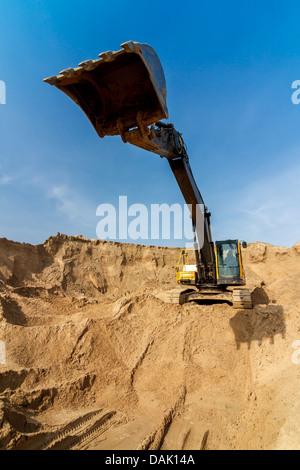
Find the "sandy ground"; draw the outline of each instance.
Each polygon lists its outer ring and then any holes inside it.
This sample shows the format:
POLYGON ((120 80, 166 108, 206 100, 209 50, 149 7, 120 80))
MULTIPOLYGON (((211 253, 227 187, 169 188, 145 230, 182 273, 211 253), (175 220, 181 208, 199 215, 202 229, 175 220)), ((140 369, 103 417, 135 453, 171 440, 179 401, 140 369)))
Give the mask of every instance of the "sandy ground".
POLYGON ((130 245, 58 235, 37 246, 0 239, 0 340, 5 343, 5 364, 0 364, 0 449, 260 449, 300 449, 300 358, 294 342, 300 340, 300 243, 289 249, 261 243, 250 244, 243 254, 248 286, 252 293, 254 308, 250 310, 236 310, 228 303, 205 304, 197 301, 182 305, 166 304, 161 299, 161 293, 175 287, 175 268, 179 254, 179 249, 130 245))

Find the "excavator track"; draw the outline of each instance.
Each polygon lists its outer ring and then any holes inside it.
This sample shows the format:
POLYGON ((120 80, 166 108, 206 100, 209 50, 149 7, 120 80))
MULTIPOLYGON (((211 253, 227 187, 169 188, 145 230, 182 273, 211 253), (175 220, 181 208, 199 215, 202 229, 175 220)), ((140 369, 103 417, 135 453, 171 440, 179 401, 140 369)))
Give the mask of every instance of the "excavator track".
POLYGON ((176 288, 170 290, 163 293, 163 301, 166 303, 181 305, 187 302, 186 297, 186 295, 190 292, 197 292, 191 289, 181 288, 176 288))
POLYGON ((165 292, 163 298, 164 302, 174 304, 181 305, 190 301, 196 300, 211 301, 226 301, 230 302, 235 309, 250 309, 253 307, 252 303, 251 294, 249 289, 243 288, 234 288, 232 292, 230 291, 219 291, 215 289, 210 289, 202 290, 190 289, 176 288, 169 291, 165 292))
POLYGON ((253 307, 250 290, 246 288, 234 288, 232 294, 232 303, 234 308, 239 309, 249 309, 253 308, 253 307))

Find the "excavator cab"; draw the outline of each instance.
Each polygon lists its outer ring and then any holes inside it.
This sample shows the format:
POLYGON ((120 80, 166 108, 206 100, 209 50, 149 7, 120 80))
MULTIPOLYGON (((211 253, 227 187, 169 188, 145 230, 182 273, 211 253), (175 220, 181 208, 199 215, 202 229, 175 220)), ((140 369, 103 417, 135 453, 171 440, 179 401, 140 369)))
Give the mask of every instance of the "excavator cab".
POLYGON ((217 284, 228 285, 244 285, 245 283, 244 271, 243 270, 241 252, 241 243, 237 240, 228 240, 224 241, 219 241, 215 242, 216 275, 217 279, 217 284))
MULTIPOLYGON (((215 250, 216 284, 224 286, 232 285, 245 285, 245 277, 242 263, 241 246, 246 247, 246 243, 241 244, 238 240, 228 240, 224 241, 215 241, 215 250)), ((180 253, 179 259, 176 270, 176 280, 178 284, 185 285, 201 285, 201 279, 199 279, 197 265, 197 264, 189 264, 188 252, 186 249, 182 249, 180 253)))

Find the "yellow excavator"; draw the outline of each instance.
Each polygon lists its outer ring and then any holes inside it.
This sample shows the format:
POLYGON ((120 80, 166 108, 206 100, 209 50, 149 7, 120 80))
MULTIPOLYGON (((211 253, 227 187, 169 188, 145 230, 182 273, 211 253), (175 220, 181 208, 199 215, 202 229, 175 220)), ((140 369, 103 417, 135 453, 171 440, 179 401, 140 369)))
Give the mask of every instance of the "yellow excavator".
POLYGON ((120 135, 124 143, 130 143, 167 159, 191 214, 191 220, 194 233, 194 246, 195 264, 189 264, 187 250, 182 250, 176 272, 176 280, 180 287, 169 292, 168 302, 181 303, 196 299, 215 300, 226 300, 231 302, 235 308, 252 308, 252 304, 250 291, 244 287, 246 283, 242 260, 242 247, 246 248, 247 244, 236 239, 213 242, 210 223, 211 214, 205 205, 192 173, 186 148, 182 136, 173 125, 162 120, 168 118, 166 83, 161 63, 154 49, 147 44, 130 41, 122 44, 120 50, 103 52, 94 60, 85 60, 76 67, 72 67, 62 70, 59 74, 43 79, 47 83, 53 85, 70 97, 84 112, 100 137, 120 135))

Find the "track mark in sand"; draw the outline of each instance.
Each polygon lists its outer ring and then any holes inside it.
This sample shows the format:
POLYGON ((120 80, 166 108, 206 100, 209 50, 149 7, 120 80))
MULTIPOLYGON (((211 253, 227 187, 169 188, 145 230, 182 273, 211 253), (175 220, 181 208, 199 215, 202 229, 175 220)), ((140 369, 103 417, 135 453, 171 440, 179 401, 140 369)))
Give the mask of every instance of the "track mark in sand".
POLYGON ((140 357, 131 371, 130 380, 131 387, 133 385, 135 374, 137 370, 141 365, 142 364, 149 349, 153 344, 154 340, 152 339, 148 344, 140 357))
POLYGON ((49 440, 45 441, 39 446, 37 450, 48 450, 57 443, 63 440, 67 436, 72 433, 77 432, 81 430, 92 420, 98 415, 104 411, 101 409, 88 413, 82 417, 78 418, 73 421, 69 423, 60 430, 55 433, 49 440))
POLYGON ((122 413, 116 419, 112 419, 117 413, 116 411, 112 411, 105 414, 91 424, 86 425, 87 421, 90 421, 91 419, 86 420, 80 423, 76 426, 70 426, 67 430, 65 430, 50 444, 43 450, 82 450, 87 449, 90 444, 101 435, 114 426, 127 422, 126 416, 122 413))
POLYGON ((59 430, 53 433, 49 437, 49 433, 45 438, 44 432, 40 437, 36 434, 35 439, 35 446, 29 446, 33 450, 46 450, 61 449, 63 450, 71 448, 76 444, 78 444, 84 438, 85 434, 89 434, 91 431, 95 431, 108 422, 116 413, 115 411, 103 414, 104 410, 100 409, 95 411, 90 412, 83 416, 74 420, 59 430), (103 416, 99 419, 96 418, 101 412, 103 416))
POLYGON ((112 420, 112 418, 116 415, 116 411, 106 413, 98 419, 94 419, 96 415, 100 413, 101 409, 97 412, 94 412, 93 416, 87 416, 82 419, 77 420, 76 424, 73 423, 64 428, 51 443, 44 447, 44 450, 63 450, 80 449, 84 446, 85 447, 98 436, 102 434, 114 425, 119 424, 125 420, 125 416, 123 415, 119 418, 112 420), (90 422, 93 418, 93 422, 90 425, 90 422))
POLYGON ((142 441, 136 450, 160 450, 163 444, 165 437, 167 434, 170 426, 174 418, 180 407, 184 405, 186 394, 186 388, 183 386, 179 396, 176 402, 172 408, 166 413, 160 425, 148 436, 142 441))
POLYGON ((181 450, 185 450, 187 443, 191 433, 191 427, 185 434, 183 439, 183 443, 181 449, 181 450))
POLYGON ((26 434, 22 434, 18 444, 15 450, 47 450, 70 434, 80 432, 85 428, 89 426, 88 422, 92 421, 94 422, 97 417, 101 412, 103 416, 104 411, 100 409, 88 413, 72 421, 58 430, 54 431, 35 433, 30 436, 26 434))
MULTIPOLYGON (((98 414, 103 413, 103 410, 97 410, 97 411, 89 413, 83 417, 77 419, 66 426, 60 431, 58 433, 53 441, 47 445, 47 450, 49 450, 70 435, 79 433, 83 432, 84 428, 89 427, 88 423, 95 418, 98 414)), ((110 413, 111 417, 114 413, 110 413)), ((104 417, 108 416, 105 413, 104 417)), ((101 420, 104 418, 102 417, 99 419, 101 420)))
MULTIPOLYGON (((110 418, 106 418, 106 420, 100 420, 91 427, 83 434, 79 438, 77 443, 72 445, 72 450, 84 450, 88 448, 91 443, 97 439, 98 441, 98 437, 107 431, 111 428, 127 422, 128 421, 125 415, 123 413, 120 417, 110 421, 110 418)), ((115 415, 115 411, 113 414, 115 415)), ((104 438, 102 441, 106 439, 104 438)))
POLYGON ((207 430, 204 434, 204 436, 203 436, 200 448, 200 450, 208 450, 206 449, 208 437, 209 433, 209 430, 207 430))

